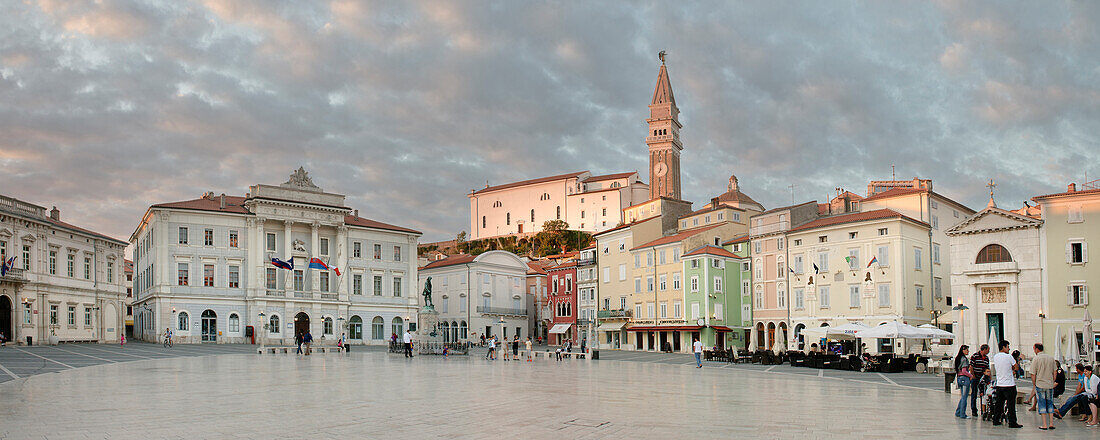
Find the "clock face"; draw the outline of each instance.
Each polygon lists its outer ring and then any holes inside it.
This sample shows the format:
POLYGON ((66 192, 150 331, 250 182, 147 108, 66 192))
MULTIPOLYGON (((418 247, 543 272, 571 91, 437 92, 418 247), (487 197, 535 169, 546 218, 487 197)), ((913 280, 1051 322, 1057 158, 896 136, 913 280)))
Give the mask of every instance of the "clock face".
POLYGON ((699 318, 697 321, 698 325, 703 325, 705 324, 705 320, 703 318, 699 318))
POLYGON ((667 166, 663 163, 658 163, 654 168, 654 172, 657 177, 663 177, 667 172, 667 166))

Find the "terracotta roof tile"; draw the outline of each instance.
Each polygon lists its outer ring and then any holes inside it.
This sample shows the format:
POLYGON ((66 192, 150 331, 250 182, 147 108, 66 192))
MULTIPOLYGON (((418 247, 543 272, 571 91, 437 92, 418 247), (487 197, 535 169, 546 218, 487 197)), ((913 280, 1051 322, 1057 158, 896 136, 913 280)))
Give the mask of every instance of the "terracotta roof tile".
POLYGON ((245 198, 237 196, 225 196, 226 202, 226 208, 222 209, 220 206, 220 196, 215 196, 211 198, 202 198, 184 201, 154 204, 150 208, 163 208, 193 210, 216 212, 222 212, 242 214, 251 214, 243 205, 245 198))
POLYGON ((612 232, 630 227, 639 224, 654 220, 660 219, 660 216, 655 216, 644 219, 632 222, 631 223, 623 224, 607 230, 593 234, 593 238, 594 237, 612 232))
POLYGON ((367 227, 368 228, 388 230, 418 234, 422 234, 422 232, 415 230, 398 226, 388 224, 360 217, 356 217, 352 215, 346 215, 344 221, 346 225, 351 226, 367 227))
POLYGON ((581 171, 552 176, 515 182, 493 186, 491 186, 473 192, 474 195, 523 186, 549 182, 574 178, 586 172, 587 171, 581 171))
POLYGON ((722 242, 722 245, 726 245, 731 244, 748 241, 749 239, 749 235, 745 234, 747 235, 743 235, 736 237, 732 238, 726 241, 722 242))
POLYGON ((637 173, 635 172, 625 172, 623 173, 611 174, 595 176, 592 176, 586 179, 585 178, 585 182, 591 182, 609 180, 621 179, 629 177, 637 173))
POLYGON ((678 219, 682 219, 688 217, 709 212, 715 211, 719 209, 730 209, 745 212, 745 209, 724 204, 721 204, 717 207, 711 207, 709 206, 678 217, 678 219))
POLYGON ((115 238, 83 228, 78 227, 74 225, 47 217, 45 220, 46 221, 56 226, 87 234, 99 238, 117 242, 126 245, 126 241, 115 238))
POLYGON ((702 255, 704 254, 713 255, 730 258, 742 258, 722 248, 709 245, 704 246, 689 252, 682 256, 685 257, 696 255, 702 255))
POLYGON ((1100 189, 1082 189, 1072 192, 1065 192, 1049 194, 1032 197, 1031 201, 1032 200, 1037 202, 1041 199, 1050 198, 1070 196, 1080 195, 1095 194, 1100 193, 1100 189))
POLYGON ((889 209, 880 209, 871 211, 851 213, 821 218, 807 223, 796 228, 791 229, 790 232, 813 229, 841 224, 889 218, 899 218, 906 219, 921 225, 928 225, 925 223, 911 218, 889 209))
POLYGON ((723 225, 724 224, 715 224, 686 230, 673 235, 663 237, 633 248, 631 250, 657 246, 681 241, 684 239, 723 225))
POLYGON ((459 255, 451 256, 444 259, 433 261, 424 266, 421 267, 420 270, 430 269, 455 265, 470 263, 477 257, 470 254, 461 254, 459 255))
POLYGON ((564 262, 555 266, 548 268, 548 270, 562 270, 571 268, 575 268, 577 266, 577 262, 574 260, 570 260, 565 262, 564 262))

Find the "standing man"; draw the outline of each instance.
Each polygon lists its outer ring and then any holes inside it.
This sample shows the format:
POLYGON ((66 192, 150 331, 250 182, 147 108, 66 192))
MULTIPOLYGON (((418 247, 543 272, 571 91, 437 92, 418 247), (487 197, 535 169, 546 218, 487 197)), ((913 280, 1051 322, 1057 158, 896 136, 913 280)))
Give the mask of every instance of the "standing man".
POLYGON ((703 349, 703 345, 698 337, 693 337, 693 350, 695 358, 697 364, 697 368, 702 368, 701 358, 703 349))
MULTIPOLYGON (((984 383, 986 383, 981 380, 983 376, 991 376, 988 355, 991 348, 986 344, 982 344, 977 352, 970 358, 970 366, 973 377, 972 382, 975 386, 974 391, 970 395, 970 403, 972 410, 972 415, 978 417, 978 408, 975 404, 981 402, 986 390, 984 383)), ((988 413, 983 402, 983 415, 988 413)))
POLYGON ((307 329, 305 334, 303 338, 303 341, 306 347, 305 350, 305 355, 311 355, 311 345, 313 338, 311 332, 307 329))
POLYGON ((1036 355, 1031 364, 1031 376, 1035 391, 1037 403, 1037 410, 1040 416, 1040 430, 1053 429, 1053 414, 1055 409, 1053 401, 1053 389, 1055 385, 1056 367, 1056 361, 1049 355, 1043 352, 1044 347, 1042 343, 1036 343, 1033 348, 1036 355))
POLYGON ((412 350, 413 342, 413 338, 409 330, 406 330, 403 336, 404 352, 405 350, 405 357, 409 358, 413 358, 412 350))
POLYGON ((296 355, 297 354, 303 354, 302 345, 304 340, 304 336, 301 332, 295 334, 295 343, 297 347, 296 355))
POLYGON ((999 351, 993 358, 993 365, 995 376, 996 399, 994 405, 994 412, 993 425, 998 426, 1002 424, 1002 419, 1007 418, 1010 428, 1023 428, 1017 423, 1016 410, 1016 391, 1015 372, 1017 365, 1016 361, 1009 352, 1010 345, 1009 341, 1000 341, 999 346, 999 351))

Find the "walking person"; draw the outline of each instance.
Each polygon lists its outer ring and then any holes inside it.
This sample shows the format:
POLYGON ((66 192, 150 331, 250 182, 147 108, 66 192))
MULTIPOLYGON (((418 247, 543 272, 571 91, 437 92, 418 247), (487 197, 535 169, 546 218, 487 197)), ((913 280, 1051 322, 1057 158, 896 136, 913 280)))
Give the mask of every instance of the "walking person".
POLYGON ((967 419, 966 411, 969 395, 971 391, 971 382, 974 377, 970 369, 969 348, 967 345, 962 345, 955 359, 954 364, 958 386, 960 390, 961 396, 955 412, 955 416, 962 419, 967 419))
POLYGON ((305 334, 303 338, 303 341, 305 345, 305 355, 311 355, 311 345, 313 338, 311 332, 307 329, 305 334))
MULTIPOLYGON (((126 339, 125 334, 120 334, 120 348, 124 348, 125 342, 126 344, 126 339)), ((1 337, 0 337, 1 340, 3 338, 1 337)))
POLYGON ((532 343, 530 338, 529 336, 526 340, 525 345, 527 361, 532 363, 532 343))
POLYGON ((988 356, 990 348, 987 344, 982 344, 977 352, 970 358, 970 371, 972 375, 971 382, 970 404, 973 416, 977 418, 980 405, 983 418, 989 412, 982 398, 986 390, 986 385, 991 375, 988 356))
POLYGON ((496 343, 495 336, 488 338, 488 344, 489 348, 487 354, 487 358, 490 360, 496 360, 496 343))
POLYGON ((1042 343, 1035 343, 1033 347, 1036 356, 1032 361, 1030 367, 1030 373, 1036 398, 1037 411, 1040 416, 1040 424, 1039 429, 1043 430, 1054 429, 1053 420, 1054 405, 1053 400, 1053 390, 1056 384, 1056 375, 1057 365, 1053 357, 1043 352, 1044 347, 1042 343))
POLYGON ((296 333, 295 337, 295 341, 294 341, 297 347, 296 355, 297 354, 303 354, 303 351, 302 346, 304 337, 302 333, 298 332, 300 333, 296 333))
POLYGON ((994 384, 996 395, 994 406, 993 425, 997 426, 1001 425, 1003 420, 1007 419, 1009 428, 1023 428, 1017 421, 1015 404, 1017 391, 1015 377, 1017 366, 1016 360, 1009 353, 1010 343, 1006 340, 999 343, 999 351, 993 358, 993 366, 996 379, 994 384))
POLYGON ((512 351, 513 359, 518 360, 519 340, 518 335, 515 335, 512 344, 512 351))
POLYGON ((703 345, 698 337, 693 337, 693 349, 695 360, 696 360, 697 368, 702 368, 702 357, 703 345))
POLYGON ((413 357, 412 349, 413 345, 413 338, 411 333, 407 330, 406 330, 403 337, 403 341, 404 347, 405 357, 409 358, 413 357))

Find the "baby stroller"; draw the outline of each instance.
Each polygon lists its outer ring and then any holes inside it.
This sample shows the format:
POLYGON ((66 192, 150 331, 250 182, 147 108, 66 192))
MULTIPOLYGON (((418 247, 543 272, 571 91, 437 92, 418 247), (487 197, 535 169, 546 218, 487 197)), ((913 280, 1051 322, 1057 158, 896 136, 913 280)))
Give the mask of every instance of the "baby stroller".
POLYGON ((994 414, 995 388, 991 385, 990 377, 984 374, 979 381, 979 388, 985 390, 981 397, 982 420, 990 421, 994 420, 994 414))

